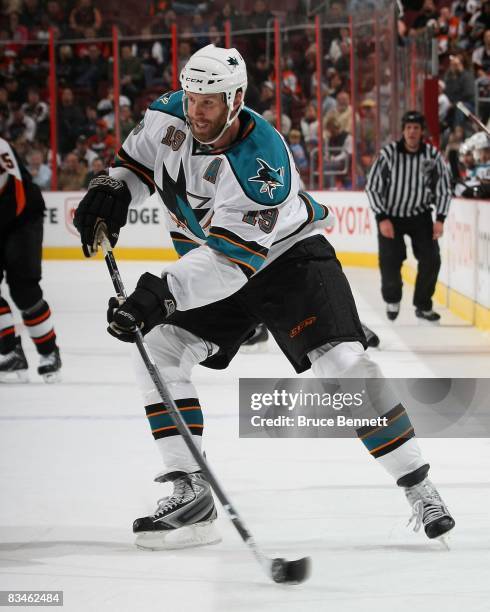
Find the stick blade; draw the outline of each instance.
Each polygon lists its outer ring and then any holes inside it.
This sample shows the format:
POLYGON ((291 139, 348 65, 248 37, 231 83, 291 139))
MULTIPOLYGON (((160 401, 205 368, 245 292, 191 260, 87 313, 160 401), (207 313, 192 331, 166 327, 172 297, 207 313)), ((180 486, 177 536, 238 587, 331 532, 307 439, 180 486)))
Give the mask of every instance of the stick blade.
POLYGON ((308 556, 300 559, 292 561, 288 561, 280 558, 273 559, 271 565, 271 576, 274 582, 285 584, 299 584, 307 580, 311 572, 311 560, 308 556))

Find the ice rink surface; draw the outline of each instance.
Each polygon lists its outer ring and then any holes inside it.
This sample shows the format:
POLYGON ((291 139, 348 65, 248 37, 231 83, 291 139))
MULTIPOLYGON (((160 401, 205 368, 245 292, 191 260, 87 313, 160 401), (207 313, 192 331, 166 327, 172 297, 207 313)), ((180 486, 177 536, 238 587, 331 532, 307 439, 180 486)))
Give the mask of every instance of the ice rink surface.
MULTIPOLYGON (((70 612, 105 611, 246 612, 347 612, 393 610, 400 612, 473 612, 490 610, 490 440, 420 440, 433 477, 457 522, 448 552, 405 525, 411 513, 403 494, 356 440, 311 439, 255 440, 238 439, 238 377, 293 377, 294 371, 272 342, 268 354, 238 355, 229 369, 221 373, 197 367, 194 378, 206 416, 205 447, 216 474, 266 553, 291 559, 307 554, 314 560, 311 580, 300 586, 279 586, 269 583, 221 511, 218 524, 224 540, 220 545, 172 552, 145 552, 133 548, 132 519, 153 512, 157 498, 167 493, 166 486, 151 482, 161 466, 133 377, 128 346, 114 340, 105 333, 105 304, 113 289, 103 262, 45 262, 44 292, 52 307, 63 358, 63 383, 47 386, 36 375, 37 358, 27 338, 23 340, 32 369, 30 385, 0 385, 0 589, 64 590, 64 609, 70 612)), ((406 290, 400 320, 390 325, 381 308, 376 271, 347 268, 363 321, 375 329, 382 339, 381 350, 369 351, 388 377, 488 377, 490 354, 490 337, 470 327, 444 310, 441 327, 418 326, 413 315, 410 289, 406 290)), ((143 271, 160 272, 159 263, 120 262, 122 275, 130 291, 143 271)))

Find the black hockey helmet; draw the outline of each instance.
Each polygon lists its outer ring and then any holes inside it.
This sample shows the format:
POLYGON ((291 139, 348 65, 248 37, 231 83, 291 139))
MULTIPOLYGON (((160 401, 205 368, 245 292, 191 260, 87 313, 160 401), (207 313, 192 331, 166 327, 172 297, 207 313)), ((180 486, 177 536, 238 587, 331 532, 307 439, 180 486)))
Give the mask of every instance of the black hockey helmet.
POLYGON ((420 125, 424 130, 426 126, 425 116, 420 112, 416 110, 410 110, 405 112, 402 118, 402 131, 408 123, 415 123, 420 125))

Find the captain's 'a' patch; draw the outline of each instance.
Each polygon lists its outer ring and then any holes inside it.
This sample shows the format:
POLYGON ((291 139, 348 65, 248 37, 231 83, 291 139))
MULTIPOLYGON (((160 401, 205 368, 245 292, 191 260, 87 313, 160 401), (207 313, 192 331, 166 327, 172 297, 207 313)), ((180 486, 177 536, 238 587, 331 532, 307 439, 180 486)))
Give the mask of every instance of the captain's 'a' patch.
POLYGON ((257 175, 248 179, 251 182, 255 182, 262 183, 260 190, 260 193, 267 193, 272 200, 273 198, 275 189, 284 187, 284 167, 282 167, 275 169, 271 167, 268 163, 258 157, 257 160, 259 167, 257 173, 257 175))
POLYGON ((203 176, 203 179, 213 184, 217 183, 216 182, 218 173, 222 162, 222 158, 215 158, 209 165, 206 170, 203 176))
POLYGON ((142 120, 137 124, 133 130, 133 135, 137 135, 144 127, 144 119, 140 119, 142 120))

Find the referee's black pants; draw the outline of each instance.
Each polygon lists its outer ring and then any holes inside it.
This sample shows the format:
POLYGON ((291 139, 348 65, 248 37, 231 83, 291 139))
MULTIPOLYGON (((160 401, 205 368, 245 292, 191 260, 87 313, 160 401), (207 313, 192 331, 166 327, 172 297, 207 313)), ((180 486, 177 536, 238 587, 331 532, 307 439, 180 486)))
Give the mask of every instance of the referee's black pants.
POLYGON ((390 218, 394 226, 395 237, 390 239, 380 235, 378 226, 379 259, 382 284, 382 295, 385 302, 390 303, 397 303, 401 301, 402 295, 402 284, 401 269, 403 262, 406 258, 406 247, 404 239, 405 234, 410 237, 414 255, 418 262, 418 268, 413 301, 414 306, 422 310, 430 310, 432 306, 432 297, 434 293, 441 264, 439 246, 437 240, 433 240, 433 222, 431 213, 428 211, 419 215, 405 218, 395 217, 390 218))

